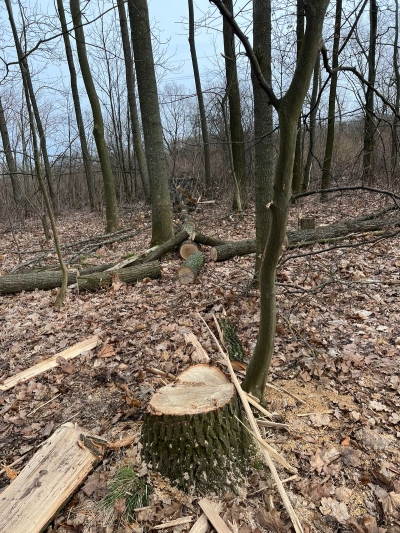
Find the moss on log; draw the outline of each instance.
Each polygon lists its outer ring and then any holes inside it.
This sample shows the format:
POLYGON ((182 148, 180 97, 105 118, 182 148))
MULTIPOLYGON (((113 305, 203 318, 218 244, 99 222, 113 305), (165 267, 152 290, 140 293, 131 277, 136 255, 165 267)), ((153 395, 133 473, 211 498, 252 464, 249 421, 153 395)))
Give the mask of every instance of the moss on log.
POLYGON ((236 418, 241 416, 233 386, 219 369, 205 365, 196 365, 183 372, 178 378, 177 383, 163 387, 152 398, 143 423, 141 437, 143 457, 150 467, 169 479, 172 483, 184 491, 202 494, 213 492, 220 494, 226 491, 234 491, 240 486, 252 448, 248 433, 236 418))
POLYGON ((183 285, 187 285, 193 283, 197 277, 205 261, 205 257, 203 253, 198 251, 188 257, 184 263, 179 267, 178 272, 178 280, 179 284, 183 285))

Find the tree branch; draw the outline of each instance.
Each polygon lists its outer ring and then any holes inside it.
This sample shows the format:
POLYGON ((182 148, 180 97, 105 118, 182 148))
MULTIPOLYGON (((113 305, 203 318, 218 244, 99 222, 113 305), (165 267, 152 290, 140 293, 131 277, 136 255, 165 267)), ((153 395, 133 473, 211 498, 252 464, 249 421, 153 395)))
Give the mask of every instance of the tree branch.
POLYGON ((259 63, 251 45, 247 37, 239 27, 235 19, 221 0, 208 0, 214 4, 232 28, 233 31, 242 43, 246 51, 246 54, 249 59, 255 75, 262 88, 266 93, 269 99, 269 103, 274 106, 275 109, 278 109, 280 101, 276 96, 273 90, 263 76, 259 63))

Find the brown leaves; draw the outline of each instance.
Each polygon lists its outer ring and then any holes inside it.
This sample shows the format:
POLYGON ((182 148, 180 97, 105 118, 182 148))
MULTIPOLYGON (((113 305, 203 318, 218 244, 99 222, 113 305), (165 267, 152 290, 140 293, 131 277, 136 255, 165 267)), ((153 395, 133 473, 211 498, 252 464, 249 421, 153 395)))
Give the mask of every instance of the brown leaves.
POLYGON ((255 518, 259 525, 264 528, 275 533, 282 533, 290 531, 291 527, 291 524, 283 521, 281 517, 281 513, 274 509, 268 511, 263 507, 257 509, 255 514, 255 518))

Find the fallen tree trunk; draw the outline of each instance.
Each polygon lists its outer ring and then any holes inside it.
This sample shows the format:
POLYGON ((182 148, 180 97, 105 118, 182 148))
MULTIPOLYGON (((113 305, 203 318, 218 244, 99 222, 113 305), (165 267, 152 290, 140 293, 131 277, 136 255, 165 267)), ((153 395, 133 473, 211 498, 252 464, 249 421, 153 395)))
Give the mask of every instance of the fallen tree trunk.
MULTIPOLYGON (((126 284, 130 284, 146 277, 153 278, 161 277, 160 265, 155 261, 151 263, 147 263, 111 272, 92 273, 87 275, 78 276, 73 272, 68 272, 68 285, 77 284, 80 290, 94 291, 102 287, 110 286, 113 278, 117 277, 126 284)), ((5 275, 0 277, 0 294, 14 294, 22 291, 47 290, 53 289, 61 286, 62 279, 62 275, 61 271, 44 271, 42 272, 26 273, 5 275)))
POLYGON ((193 283, 197 277, 205 261, 205 255, 201 252, 196 252, 189 257, 178 269, 178 281, 180 285, 187 285, 193 283))
POLYGON ((197 493, 222 492, 235 490, 243 479, 244 466, 249 456, 249 436, 236 417, 241 418, 233 385, 218 368, 205 365, 196 365, 183 372, 174 384, 165 386, 158 390, 152 398, 143 423, 141 435, 142 453, 145 460, 151 467, 162 475, 168 477, 173 484, 188 492, 194 489, 197 493))
MULTIPOLYGON (((287 233, 288 243, 286 247, 288 249, 309 246, 315 244, 328 242, 340 238, 345 238, 352 234, 359 234, 396 227, 400 226, 400 219, 389 220, 387 219, 368 219, 366 220, 356 219, 329 226, 321 226, 314 229, 292 231, 287 233)), ((255 238, 243 241, 225 242, 226 243, 212 247, 210 253, 212 261, 225 261, 237 256, 247 255, 256 252, 256 245, 255 238)))
POLYGON ((76 278, 76 282, 80 291, 81 290, 93 291, 112 285, 113 280, 117 279, 127 284, 131 284, 143 278, 152 278, 152 279, 161 277, 161 272, 159 263, 156 261, 149 263, 145 263, 121 269, 111 272, 96 273, 84 276, 80 276, 76 278))

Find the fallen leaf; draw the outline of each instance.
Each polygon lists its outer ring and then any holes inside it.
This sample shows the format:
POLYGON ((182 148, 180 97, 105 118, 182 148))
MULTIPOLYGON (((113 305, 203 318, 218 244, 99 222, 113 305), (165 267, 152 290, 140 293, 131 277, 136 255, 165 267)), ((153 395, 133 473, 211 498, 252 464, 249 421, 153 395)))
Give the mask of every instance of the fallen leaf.
POLYGON ((7 478, 11 480, 11 481, 15 479, 18 475, 19 472, 9 467, 5 464, 0 465, 2 466, 5 472, 7 478))
POLYGON ((114 356, 115 354, 114 348, 110 345, 107 344, 103 346, 99 353, 97 357, 100 358, 106 358, 114 356))

